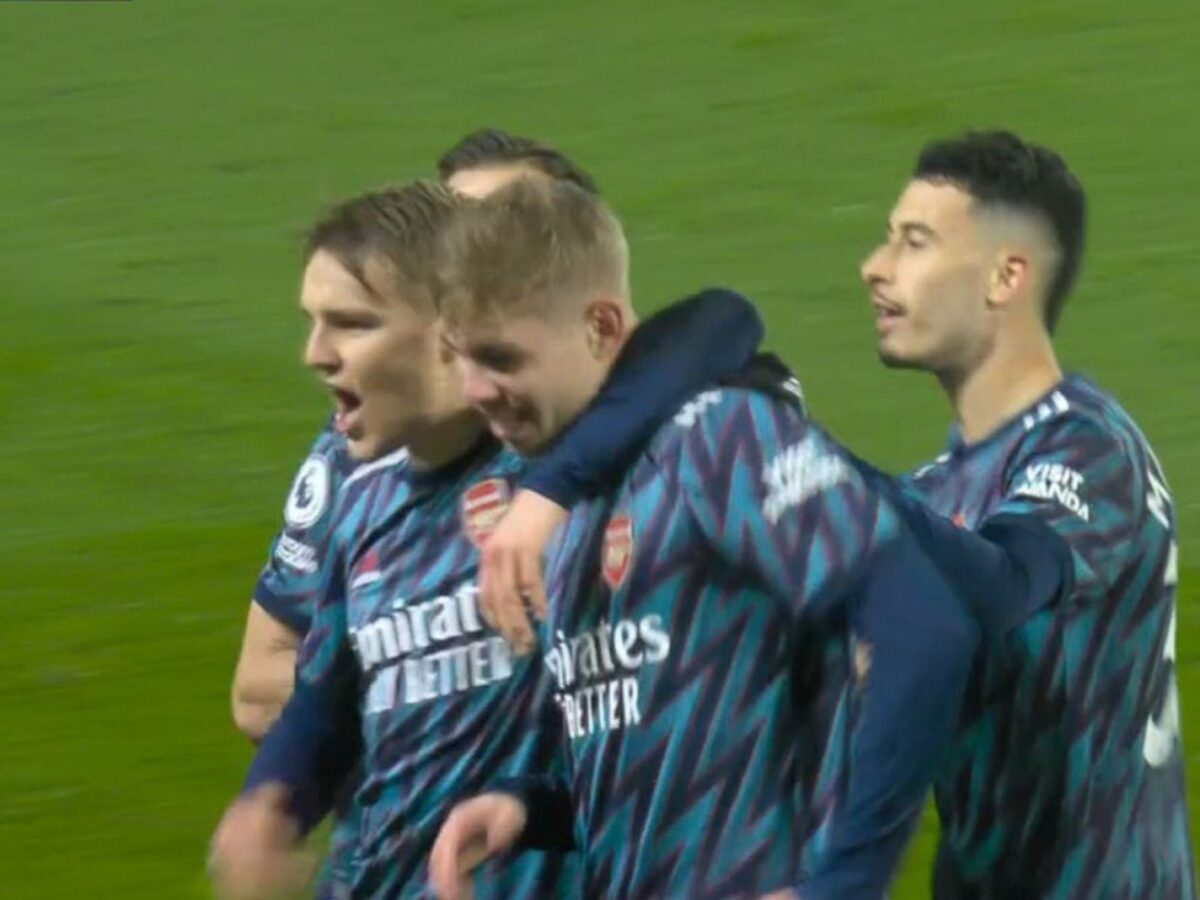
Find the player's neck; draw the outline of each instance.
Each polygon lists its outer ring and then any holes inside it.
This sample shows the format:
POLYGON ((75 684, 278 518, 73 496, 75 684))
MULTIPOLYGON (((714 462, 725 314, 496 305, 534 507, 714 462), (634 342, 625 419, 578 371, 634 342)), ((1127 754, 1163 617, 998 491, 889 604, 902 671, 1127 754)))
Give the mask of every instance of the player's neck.
POLYGON ((1000 344, 984 361, 964 374, 944 373, 938 377, 953 406, 963 440, 968 444, 983 441, 1053 388, 1062 378, 1062 373, 1048 336, 1043 333, 1000 344))
POLYGON ((467 409, 452 415, 445 419, 421 429, 420 433, 406 444, 412 468, 419 471, 430 471, 446 466, 464 455, 479 441, 485 430, 484 424, 473 410, 467 409))

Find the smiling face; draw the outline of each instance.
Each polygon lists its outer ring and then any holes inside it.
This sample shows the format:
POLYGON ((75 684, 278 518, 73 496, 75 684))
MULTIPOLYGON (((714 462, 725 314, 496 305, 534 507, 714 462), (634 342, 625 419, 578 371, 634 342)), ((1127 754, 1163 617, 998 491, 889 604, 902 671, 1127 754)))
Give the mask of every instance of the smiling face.
POLYGON ((628 251, 620 223, 601 201, 573 184, 542 178, 520 179, 481 202, 464 209, 448 229, 440 258, 449 347, 458 355, 464 396, 486 419, 495 435, 521 453, 537 453, 550 444, 596 395, 635 323, 628 287, 628 251))
MULTIPOLYGON (((452 360, 442 347, 442 331, 436 316, 404 298, 369 289, 330 252, 317 249, 304 270, 300 303, 311 324, 305 350, 305 363, 317 372, 334 396, 336 428, 345 435, 351 455, 358 460, 370 460, 407 444, 416 432, 456 402, 458 390, 452 360)), ((363 267, 371 284, 387 284, 385 263, 375 260, 363 267)))
POLYGON ((996 260, 994 246, 973 211, 974 198, 948 182, 915 179, 909 183, 899 199, 888 222, 885 241, 863 262, 861 272, 874 309, 880 359, 889 366, 918 368, 940 373, 969 368, 994 342, 996 323, 989 301, 996 260))
POLYGON ((449 334, 450 345, 458 356, 464 398, 484 416, 493 434, 522 455, 543 451, 596 396, 633 322, 623 303, 600 298, 587 305, 578 317, 520 315, 507 318, 493 316, 462 323, 449 334))

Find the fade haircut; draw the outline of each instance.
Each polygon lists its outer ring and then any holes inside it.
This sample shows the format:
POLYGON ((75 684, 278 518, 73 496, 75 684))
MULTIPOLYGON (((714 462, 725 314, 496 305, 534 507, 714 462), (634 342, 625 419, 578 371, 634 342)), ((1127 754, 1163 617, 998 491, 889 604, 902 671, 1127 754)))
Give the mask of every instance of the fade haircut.
POLYGON ((481 200, 465 202, 446 230, 439 258, 440 278, 445 290, 444 306, 448 319, 457 324, 491 318, 534 316, 546 319, 564 318, 589 300, 601 296, 629 298, 628 250, 621 224, 601 199, 570 182, 524 177, 481 200))
POLYGON ((399 296, 422 312, 437 316, 440 308, 440 293, 435 255, 443 232, 461 203, 444 185, 429 181, 417 181, 406 184, 385 187, 341 202, 329 209, 310 230, 304 248, 305 264, 320 250, 329 253, 375 297, 386 302, 385 293, 399 296))
POLYGON ((532 139, 513 135, 501 129, 485 128, 470 133, 442 155, 436 166, 440 177, 444 182, 458 172, 469 169, 517 165, 524 166, 558 180, 571 182, 588 193, 599 194, 598 188, 592 176, 555 148, 532 139))
POLYGON ((1027 142, 1012 132, 999 130, 969 132, 960 137, 932 142, 921 150, 913 175, 917 179, 948 182, 969 194, 982 209, 995 208, 1033 215, 1048 227, 1057 246, 1058 260, 1047 287, 1043 315, 1047 330, 1053 333, 1078 273, 1085 245, 1086 199, 1082 186, 1060 155, 1048 148, 1027 142))

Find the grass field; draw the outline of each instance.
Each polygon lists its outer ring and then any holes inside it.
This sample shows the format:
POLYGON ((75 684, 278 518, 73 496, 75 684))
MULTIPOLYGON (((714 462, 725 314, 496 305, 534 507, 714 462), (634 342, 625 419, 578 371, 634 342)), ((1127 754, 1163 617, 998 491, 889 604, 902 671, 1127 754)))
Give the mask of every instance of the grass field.
MULTIPOLYGON (((887 374, 874 361, 870 315, 855 273, 923 139, 970 125, 1006 124, 1062 149, 1085 179, 1095 209, 1087 270, 1062 327, 1062 356, 1116 392, 1142 423, 1170 474, 1184 534, 1179 659, 1191 755, 1200 750, 1200 575, 1190 551, 1200 537, 1200 325, 1196 297, 1200 60, 1193 48, 1200 8, 1181 3, 1067 0, 953 5, 932 0, 565 2, 259 0, 240 4, 135 1, 131 3, 0 3, 0 595, 0 898, 165 898, 205 896, 202 863, 207 838, 249 755, 228 720, 227 687, 248 596, 292 473, 327 408, 299 363, 297 237, 317 208, 347 191, 428 171, 437 152, 468 129, 492 123, 555 140, 593 168, 631 231, 637 296, 647 310, 706 282, 735 284, 761 302, 777 349, 799 370, 817 414, 867 456, 899 468, 937 451, 948 417, 939 394, 921 377, 887 374)), ((927 834, 915 849, 897 898, 926 896, 927 834)))

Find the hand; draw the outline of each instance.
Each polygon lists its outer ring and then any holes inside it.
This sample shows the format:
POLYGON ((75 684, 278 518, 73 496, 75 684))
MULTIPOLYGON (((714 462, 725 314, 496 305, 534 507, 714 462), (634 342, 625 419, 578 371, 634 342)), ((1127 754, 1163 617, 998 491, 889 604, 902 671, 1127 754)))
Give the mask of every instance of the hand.
POLYGON ((268 784, 234 802, 225 813, 213 837, 210 848, 209 871, 218 896, 224 900, 267 900, 295 895, 311 881, 317 862, 300 848, 297 825, 286 809, 287 789, 278 784, 268 784))
POLYGON ((472 871, 487 860, 512 848, 524 830, 528 814, 523 803, 511 795, 500 793, 491 793, 478 796, 457 805, 444 822, 432 850, 429 869, 431 882, 436 896, 442 900, 473 900, 472 871))
POLYGON ((568 517, 568 512, 552 501, 530 490, 519 490, 504 516, 483 544, 481 551, 480 610, 486 620, 511 643, 518 654, 525 654, 533 649, 535 641, 529 618, 529 611, 543 621, 549 612, 543 577, 543 553, 557 529, 568 517))

